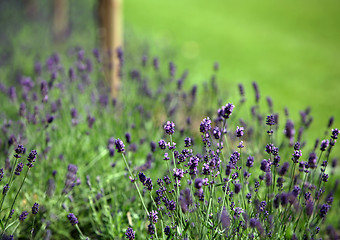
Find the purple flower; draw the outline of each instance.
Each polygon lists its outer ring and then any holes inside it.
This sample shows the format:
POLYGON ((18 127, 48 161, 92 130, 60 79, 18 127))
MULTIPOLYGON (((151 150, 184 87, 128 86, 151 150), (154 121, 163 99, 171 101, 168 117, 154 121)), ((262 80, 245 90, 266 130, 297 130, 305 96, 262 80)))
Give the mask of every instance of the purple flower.
POLYGON ((329 140, 324 140, 321 142, 320 149, 321 151, 325 151, 329 144, 329 140))
POLYGON ((259 210, 262 212, 263 212, 267 204, 267 202, 266 201, 262 201, 259 206, 259 210))
POLYGON ((242 185, 238 183, 234 184, 234 191, 237 195, 239 193, 242 187, 242 185))
POLYGON ((18 163, 17 168, 16 166, 14 174, 19 176, 21 172, 23 169, 24 164, 22 163, 18 163))
POLYGON ((248 199, 248 203, 252 197, 252 194, 251 193, 247 193, 246 196, 246 198, 248 199))
POLYGON ((291 120, 287 120, 285 127, 284 133, 286 137, 290 140, 290 143, 292 146, 293 142, 295 133, 294 124, 291 120))
POLYGON ((238 85, 239 91, 241 96, 244 97, 244 87, 241 83, 239 84, 238 85))
POLYGON ((171 77, 173 77, 175 75, 176 69, 176 68, 173 62, 171 62, 173 61, 169 62, 169 72, 171 77))
POLYGON ((187 188, 181 191, 179 199, 181 207, 183 212, 187 212, 189 206, 193 204, 191 193, 189 188, 187 188))
POLYGON ((311 216, 313 213, 314 205, 312 200, 307 200, 306 202, 306 206, 305 208, 307 216, 311 216))
POLYGON ((208 133, 210 131, 211 127, 211 121, 209 117, 205 118, 204 118, 201 123, 200 126, 200 132, 203 133, 208 133))
POLYGON ((205 175, 209 175, 210 173, 210 169, 209 164, 205 163, 204 162, 202 169, 202 174, 205 175))
POLYGON ((254 157, 250 156, 247 158, 246 166, 249 168, 253 167, 254 159, 254 157))
POLYGON ((327 182, 328 180, 328 174, 325 174, 325 172, 322 176, 322 181, 327 182))
POLYGON ((21 158, 21 155, 19 154, 25 154, 26 150, 23 146, 24 145, 18 145, 15 150, 16 155, 15 153, 14 157, 17 158, 21 158))
POLYGON ((47 115, 46 118, 47 123, 50 124, 53 122, 54 118, 53 116, 49 115, 47 115))
POLYGON ((281 205, 283 206, 287 205, 289 196, 288 194, 283 192, 283 193, 280 194, 281 205))
POLYGON ((236 133, 236 137, 242 137, 244 133, 244 128, 242 127, 237 126, 236 133))
POLYGON ((135 238, 135 231, 133 231, 133 229, 129 227, 129 229, 128 227, 125 234, 127 239, 132 240, 136 239, 135 238))
POLYGON ((315 152, 311 152, 308 159, 308 163, 309 167, 313 169, 317 167, 317 156, 315 152))
POLYGON ((175 130, 175 124, 173 122, 167 121, 167 122, 164 126, 165 133, 169 135, 170 135, 174 134, 175 130))
POLYGON ((273 201, 274 207, 275 208, 277 209, 279 206, 279 194, 277 194, 274 199, 273 201))
POLYGON ((168 157, 168 153, 164 153, 164 157, 163 160, 167 161, 171 159, 168 157))
POLYGON ((144 185, 146 180, 146 177, 144 173, 143 172, 139 172, 139 174, 138 174, 140 182, 144 185))
POLYGON ((12 86, 12 88, 11 86, 8 90, 8 95, 11 100, 11 101, 15 101, 17 98, 16 92, 16 88, 12 86))
POLYGON ((125 146, 123 142, 123 141, 118 138, 118 139, 115 140, 115 143, 116 149, 118 152, 119 153, 124 153, 125 151, 125 146))
POLYGON ((225 207, 224 207, 221 214, 220 218, 222 226, 225 229, 229 229, 230 225, 230 221, 231 221, 230 217, 227 212, 225 207))
POLYGON ((261 165, 260 169, 265 172, 271 171, 270 170, 270 165, 268 161, 268 160, 265 159, 261 161, 261 165))
POLYGON ((232 115, 233 110, 235 106, 233 104, 229 103, 227 104, 226 105, 221 107, 222 108, 218 110, 218 114, 219 116, 224 118, 227 119, 232 115))
POLYGON ((338 139, 339 130, 336 128, 337 129, 332 129, 332 134, 331 138, 335 139, 333 140, 338 139))
POLYGON ((152 180, 151 178, 146 178, 144 185, 146 186, 149 191, 151 191, 153 189, 153 185, 152 180))
POLYGON ((73 82, 74 81, 76 77, 74 69, 72 68, 73 67, 69 68, 68 74, 71 82, 73 82))
POLYGON ((32 207, 32 214, 34 214, 34 215, 38 213, 39 209, 39 205, 36 201, 32 207))
POLYGON ((297 150, 295 151, 300 150, 301 145, 299 144, 301 143, 297 142, 294 144, 294 150, 297 150))
POLYGON ((200 189, 203 187, 203 180, 200 178, 196 178, 195 181, 195 185, 194 183, 195 188, 200 189))
POLYGON ((173 141, 172 146, 170 142, 167 143, 169 144, 167 144, 170 151, 176 149, 176 143, 174 142, 173 141))
POLYGON ((330 208, 331 207, 327 204, 323 204, 320 209, 320 217, 324 218, 326 215, 330 208))
POLYGON ((190 147, 192 144, 192 139, 188 137, 184 139, 185 147, 190 147))
POLYGON ((255 100, 257 104, 259 101, 260 96, 257 83, 255 81, 253 82, 252 83, 255 93, 255 100))
POLYGON ((173 169, 174 174, 173 172, 173 174, 174 178, 179 180, 180 181, 182 177, 183 179, 184 175, 184 171, 181 169, 173 169))
POLYGON ((3 168, 1 168, 0 171, 0 183, 2 181, 4 174, 3 168))
POLYGON ((3 195, 7 195, 5 194, 7 193, 9 189, 9 185, 7 184, 5 184, 3 188, 3 193, 2 191, 3 195))
POLYGON ((231 178, 234 180, 236 180, 237 179, 239 175, 238 172, 236 172, 232 174, 231 178))
POLYGON ((151 223, 156 224, 158 219, 158 212, 153 210, 150 212, 149 213, 149 218, 150 222, 153 222, 151 223))
POLYGON ((164 176, 163 181, 164 179, 164 181, 168 186, 171 182, 169 176, 164 176))
POLYGON ((188 162, 188 166, 190 170, 189 173, 190 175, 194 175, 194 177, 197 173, 197 168, 199 161, 198 157, 197 156, 193 156, 192 158, 191 156, 188 162))
POLYGON ((163 150, 165 150, 167 145, 167 144, 162 138, 158 143, 160 148, 163 150))
POLYGON ((148 231, 150 235, 154 235, 155 233, 155 229, 154 225, 150 223, 148 226, 148 231))
POLYGON ((48 85, 46 81, 42 81, 40 85, 40 88, 41 92, 40 90, 43 100, 42 98, 42 102, 47 102, 48 98, 48 85))
POLYGON ((90 115, 88 115, 87 118, 88 127, 91 128, 92 128, 94 123, 96 119, 96 118, 90 115))
POLYGON ((78 112, 76 108, 72 108, 70 112, 72 119, 76 119, 78 116, 78 112))
POLYGON ((270 126, 276 125, 275 124, 275 119, 274 115, 268 115, 266 119, 266 124, 270 126))
POLYGON ((171 211, 177 210, 176 209, 176 202, 172 200, 168 201, 167 205, 168 203, 167 208, 171 211))
POLYGON ((68 166, 68 171, 66 175, 65 185, 63 191, 64 194, 66 194, 70 192, 73 188, 75 185, 75 181, 76 183, 77 178, 76 174, 78 170, 78 167, 76 165, 70 164, 68 166))
POLYGON ((265 151, 269 154, 271 154, 274 147, 274 145, 272 144, 267 144, 265 148, 265 151))
MULTIPOLYGON (((337 160, 335 157, 332 161, 332 166, 331 164, 332 168, 335 168, 337 165, 337 160)), ((1 176, 1 175, 0 174, 0 176, 1 176)), ((0 181, 1 181, 1 180, 0 179, 0 181)))
POLYGON ((228 177, 231 173, 232 167, 229 163, 226 167, 226 171, 225 172, 228 177))
POLYGON ((73 213, 69 213, 67 217, 69 221, 73 226, 79 223, 77 218, 73 213))
POLYGON ((27 217, 28 216, 28 212, 27 211, 23 211, 19 217, 20 222, 21 221, 24 221, 27 217))
POLYGON ((128 144, 131 143, 131 137, 130 133, 126 133, 125 135, 126 141, 128 144))
POLYGON ((170 235, 170 232, 171 230, 169 226, 166 226, 164 229, 164 234, 168 236, 170 235))
POLYGON ((292 194, 294 197, 297 197, 300 193, 301 190, 299 186, 297 185, 295 185, 293 189, 292 194))
POLYGON ((252 228, 255 228, 257 224, 258 220, 255 218, 251 218, 249 222, 249 226, 252 228))
POLYGON ((266 186, 270 186, 272 183, 272 176, 271 172, 266 172, 265 179, 266 182, 266 186))
POLYGON ((215 126, 217 127, 214 127, 213 132, 213 136, 214 134, 215 139, 218 139, 216 140, 220 139, 221 135, 221 131, 220 131, 219 127, 215 126))
POLYGON ((26 113, 26 104, 25 103, 21 103, 19 109, 19 116, 24 117, 25 117, 26 113))
POLYGON ((236 166, 238 161, 240 158, 240 153, 236 151, 235 151, 231 154, 230 159, 230 164, 234 166, 236 166))
POLYGON ((158 71, 159 69, 159 59, 158 58, 154 58, 153 61, 153 65, 155 70, 158 71))
POLYGON ((294 163, 298 163, 299 161, 298 162, 299 159, 302 155, 302 151, 300 150, 295 150, 293 154, 292 153, 293 158, 292 156, 292 160, 294 163))
POLYGON ((152 141, 150 143, 151 152, 155 152, 156 150, 156 143, 152 141))
POLYGON ((26 165, 30 168, 32 168, 34 165, 33 164, 36 160, 37 153, 36 150, 32 150, 29 154, 27 158, 28 163, 26 165))
POLYGON ((269 97, 266 98, 268 106, 270 110, 270 112, 272 112, 273 104, 271 97, 267 96, 269 97))

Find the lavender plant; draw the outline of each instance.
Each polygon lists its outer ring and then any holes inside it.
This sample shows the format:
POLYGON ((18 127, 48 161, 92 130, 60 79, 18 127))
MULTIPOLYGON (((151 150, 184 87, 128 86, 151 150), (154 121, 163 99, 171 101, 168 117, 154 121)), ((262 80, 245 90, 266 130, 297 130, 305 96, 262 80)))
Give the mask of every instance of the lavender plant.
POLYGON ((336 170, 337 160, 333 157, 339 130, 332 126, 334 120, 330 119, 325 131, 321 131, 320 140, 311 143, 307 130, 313 126, 309 108, 300 112, 301 120, 296 122, 286 109, 284 116, 276 112, 271 99, 267 98, 268 111, 263 108, 258 83, 253 83, 255 98, 254 105, 249 99, 245 86, 239 85, 239 98, 217 109, 229 96, 217 87, 219 64, 214 64, 211 81, 205 85, 204 91, 197 85, 189 86, 189 71, 180 72, 181 67, 172 62, 166 63, 162 58, 144 55, 140 57, 130 52, 118 51, 122 88, 118 98, 110 99, 104 71, 108 54, 95 50, 91 53, 79 48, 69 50, 68 56, 53 54, 45 60, 35 60, 32 74, 18 76, 17 84, 0 85, 0 101, 7 103, 3 106, 0 151, 5 160, 0 170, 3 192, 0 209, 3 237, 13 234, 13 238, 36 239, 118 239, 153 239, 284 239, 297 238, 314 239, 328 235, 335 240, 338 235, 337 229, 339 196, 336 170), (20 161, 26 150, 19 143, 39 151, 39 164, 34 164, 37 154, 33 150, 28 156, 28 162, 20 161), (14 151, 14 159, 6 158, 14 151))
MULTIPOLYGON (((228 147, 233 137, 233 131, 227 130, 227 120, 231 121, 234 108, 233 104, 229 103, 218 110, 215 128, 208 117, 201 122, 200 129, 202 139, 203 153, 195 153, 190 144, 190 138, 185 138, 185 147, 181 150, 174 150, 176 145, 172 138, 175 132, 175 124, 168 121, 164 126, 165 133, 169 136, 170 142, 166 143, 162 138, 159 144, 161 151, 167 151, 164 155, 172 155, 171 167, 167 156, 165 159, 168 171, 158 177, 157 186, 153 186, 151 179, 146 177, 143 172, 139 172, 139 181, 150 194, 145 198, 152 198, 148 210, 145 206, 143 198, 141 198, 149 222, 148 231, 151 238, 200 239, 265 239, 269 238, 280 239, 298 238, 311 239, 317 238, 322 225, 333 203, 335 191, 338 186, 338 179, 333 187, 327 193, 325 185, 328 181, 327 167, 331 151, 336 142, 339 130, 332 128, 330 140, 323 140, 320 145, 318 163, 316 164, 315 148, 303 162, 301 145, 298 141, 291 147, 291 137, 287 136, 288 143, 284 138, 280 144, 274 141, 274 135, 280 134, 274 128, 278 121, 278 117, 271 114, 266 117, 266 124, 269 130, 264 130, 268 136, 268 143, 261 152, 254 152, 249 139, 246 144, 241 140, 236 150, 231 147, 223 148, 225 142, 228 147), (286 156, 291 151, 291 161, 281 162, 281 156, 286 156), (267 158, 254 159, 254 155, 267 158), (328 153, 322 158, 324 152, 328 153)), ((236 141, 244 137, 244 128, 236 126, 236 141)), ((121 140, 117 140, 117 150, 124 146, 121 140)), ((127 239, 131 239, 131 227, 126 232, 127 239)), ((129 170, 138 192, 140 192, 136 183, 136 179, 129 170)), ((129 168, 123 152, 123 158, 129 168)))

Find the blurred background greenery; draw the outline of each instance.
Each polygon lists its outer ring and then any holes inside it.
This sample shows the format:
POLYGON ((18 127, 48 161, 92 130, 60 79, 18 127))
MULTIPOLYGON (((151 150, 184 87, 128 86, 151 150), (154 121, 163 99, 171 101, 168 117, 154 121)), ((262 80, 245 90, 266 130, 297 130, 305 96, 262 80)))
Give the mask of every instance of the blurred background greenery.
POLYGON ((269 95, 273 98, 275 108, 280 109, 287 105, 294 115, 302 108, 310 105, 315 118, 315 125, 324 127, 330 115, 335 115, 335 123, 339 127, 340 113, 338 104, 340 100, 340 63, 338 59, 340 54, 340 16, 338 12, 340 1, 290 1, 278 2, 266 0, 262 1, 233 1, 219 0, 211 1, 197 0, 175 1, 162 1, 152 0, 147 1, 131 0, 125 2, 125 23, 135 29, 139 36, 146 38, 155 46, 165 44, 178 50, 176 61, 180 66, 189 68, 193 72, 192 81, 200 82, 204 80, 202 73, 209 71, 214 61, 218 61, 221 66, 219 82, 224 89, 235 89, 235 85, 239 82, 244 83, 249 89, 253 80, 259 83, 262 97, 269 95))
MULTIPOLYGON (((319 1, 285 1, 280 3, 267 0, 261 1, 248 1, 222 0, 206 1, 202 0, 170 1, 148 0, 124 0, 124 34, 127 51, 133 52, 137 49, 150 55, 159 57, 165 61, 161 62, 167 68, 167 62, 173 60, 180 71, 186 69, 190 72, 188 82, 200 84, 209 79, 213 64, 217 60, 220 64, 218 83, 224 89, 233 93, 238 83, 245 83, 246 94, 253 96, 251 82, 255 80, 259 83, 263 103, 265 103, 265 97, 270 95, 273 99, 275 108, 282 112, 286 105, 297 119, 299 110, 311 106, 314 117, 313 130, 319 126, 323 129, 331 115, 335 115, 335 126, 340 126, 340 113, 338 105, 340 101, 340 17, 338 13, 340 2, 331 0, 319 1)), ((37 1, 37 11, 32 15, 27 13, 22 0, 7 1, 1 0, 0 5, 0 43, 1 57, 0 66, 11 65, 13 69, 20 69, 27 74, 31 72, 34 59, 45 57, 53 52, 64 51, 71 46, 80 46, 89 51, 99 45, 97 26, 98 22, 97 1, 91 0, 69 0, 69 35, 64 43, 54 44, 51 37, 52 13, 52 1, 37 1)))

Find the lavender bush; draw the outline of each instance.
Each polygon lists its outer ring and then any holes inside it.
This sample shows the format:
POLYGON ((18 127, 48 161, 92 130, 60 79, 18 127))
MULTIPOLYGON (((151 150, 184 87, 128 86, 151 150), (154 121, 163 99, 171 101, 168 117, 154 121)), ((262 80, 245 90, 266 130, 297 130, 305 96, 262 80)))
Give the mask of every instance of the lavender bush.
MULTIPOLYGON (((320 131, 320 126, 313 127, 310 107, 300 112, 301 121, 293 120, 287 108, 284 115, 277 113, 270 98, 265 99, 267 106, 263 103, 257 83, 253 82, 254 101, 250 100, 251 95, 242 84, 238 84, 239 96, 228 97, 217 85, 219 65, 215 62, 211 79, 201 91, 201 86, 189 86, 189 71, 181 72, 174 62, 164 63, 157 57, 137 57, 131 53, 120 50, 116 53, 119 60, 122 83, 118 98, 110 99, 105 72, 107 55, 96 50, 89 52, 79 48, 70 49, 68 56, 53 54, 44 61, 35 60, 31 74, 18 76, 15 83, 0 84, 0 100, 2 104, 0 146, 3 162, 0 174, 3 190, 0 210, 2 237, 30 239, 147 239, 317 239, 325 237, 336 240, 339 236, 339 203, 337 161, 333 156, 339 131, 333 125, 333 119, 320 131), (308 131, 320 132, 320 140, 309 137, 308 131), (34 150, 29 153, 25 162, 20 159, 27 151, 22 145, 34 150), (40 157, 36 163, 37 151, 40 157), (14 151, 14 159, 9 158, 14 151)), ((0 76, 5 77, 5 69, 0 76)))

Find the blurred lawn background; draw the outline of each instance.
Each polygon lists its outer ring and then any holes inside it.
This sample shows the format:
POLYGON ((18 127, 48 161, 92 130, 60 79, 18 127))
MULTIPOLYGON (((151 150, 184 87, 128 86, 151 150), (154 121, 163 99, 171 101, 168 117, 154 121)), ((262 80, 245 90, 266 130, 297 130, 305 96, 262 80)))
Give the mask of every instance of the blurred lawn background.
MULTIPOLYGON (((271 96, 274 102, 274 109, 282 113, 286 105, 296 121, 299 117, 298 112, 308 106, 312 107, 313 123, 311 127, 317 138, 323 132, 330 116, 335 116, 334 127, 340 127, 340 113, 338 104, 340 100, 340 17, 339 13, 340 2, 335 0, 316 1, 311 0, 275 2, 267 0, 255 1, 216 0, 212 1, 196 0, 175 0, 171 1, 155 0, 124 0, 124 18, 125 40, 133 54, 133 48, 148 45, 148 54, 160 57, 164 70, 170 60, 174 61, 180 73, 185 69, 189 70, 188 82, 200 84, 210 79, 213 64, 216 60, 221 64, 217 80, 221 88, 233 96, 238 96, 237 83, 245 84, 247 98, 253 97, 252 80, 259 83, 262 104, 265 104, 265 96, 271 96)), ((65 44, 53 45, 51 36, 52 14, 52 1, 38 1, 38 15, 28 20, 21 0, 6 1, 0 0, 0 56, 10 56, 7 66, 13 69, 22 69, 22 73, 29 74, 33 69, 34 59, 42 59, 54 52, 64 52, 71 46, 81 46, 89 52, 99 44, 98 38, 96 0, 69 0, 70 34, 65 44)), ((0 72, 6 67, 6 63, 0 61, 0 72)), ((201 97, 205 97, 203 88, 199 86, 201 97)), ((9 80, 2 77, 1 81, 9 80)))
POLYGON ((207 72, 211 71, 214 60, 220 63, 219 83, 222 88, 231 91, 236 91, 236 83, 244 83, 246 87, 246 94, 252 92, 251 82, 255 80, 259 83, 263 103, 269 94, 273 99, 275 108, 281 111, 286 105, 290 110, 291 114, 297 118, 298 112, 308 106, 312 107, 312 114, 314 118, 313 129, 320 125, 323 130, 331 115, 335 115, 335 127, 340 127, 340 58, 340 2, 331 0, 321 1, 256 1, 216 0, 212 1, 198 0, 177 0, 171 1, 149 0, 145 1, 137 0, 126 0, 124 4, 124 18, 126 25, 132 27, 139 37, 147 39, 154 48, 165 45, 178 51, 175 61, 180 67, 190 69, 190 81, 201 82, 207 80, 207 72))

